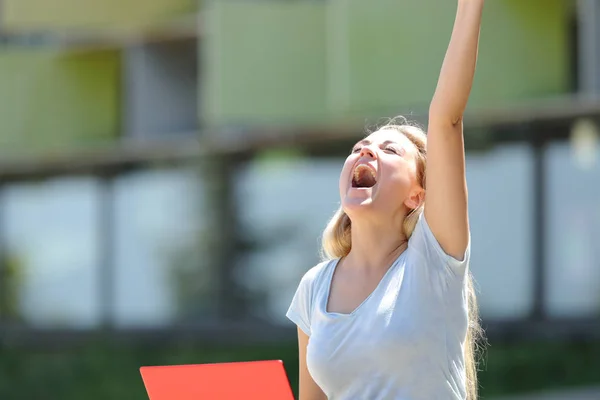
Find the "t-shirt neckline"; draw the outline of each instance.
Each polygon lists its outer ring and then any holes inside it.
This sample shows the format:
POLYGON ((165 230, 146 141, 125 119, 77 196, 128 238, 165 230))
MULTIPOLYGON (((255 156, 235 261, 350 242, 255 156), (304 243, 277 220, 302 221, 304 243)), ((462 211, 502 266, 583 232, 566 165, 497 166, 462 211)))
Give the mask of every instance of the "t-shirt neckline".
POLYGON ((332 283, 333 276, 342 258, 332 260, 333 265, 329 269, 326 284, 326 290, 322 306, 324 315, 335 318, 346 318, 355 316, 374 295, 379 291, 381 287, 393 270, 395 270, 401 258, 407 253, 408 249, 405 249, 396 259, 382 277, 374 289, 353 311, 349 313, 331 312, 327 310, 328 306, 332 283))

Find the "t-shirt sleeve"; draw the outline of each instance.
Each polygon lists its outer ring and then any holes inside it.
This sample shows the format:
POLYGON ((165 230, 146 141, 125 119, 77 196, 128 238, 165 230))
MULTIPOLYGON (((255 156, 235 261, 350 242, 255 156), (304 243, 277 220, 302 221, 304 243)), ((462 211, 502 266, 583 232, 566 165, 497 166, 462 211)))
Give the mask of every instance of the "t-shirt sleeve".
POLYGON ((286 317, 296 324, 303 332, 310 336, 311 332, 311 321, 313 302, 313 295, 316 278, 318 271, 318 267, 314 267, 304 275, 300 282, 286 314, 286 317))
POLYGON ((409 242, 410 246, 424 257, 428 265, 442 268, 446 271, 458 277, 464 276, 468 268, 470 257, 471 238, 469 233, 469 239, 467 247, 463 256, 460 260, 453 257, 445 252, 435 237, 426 220, 424 213, 421 213, 415 228, 409 242))

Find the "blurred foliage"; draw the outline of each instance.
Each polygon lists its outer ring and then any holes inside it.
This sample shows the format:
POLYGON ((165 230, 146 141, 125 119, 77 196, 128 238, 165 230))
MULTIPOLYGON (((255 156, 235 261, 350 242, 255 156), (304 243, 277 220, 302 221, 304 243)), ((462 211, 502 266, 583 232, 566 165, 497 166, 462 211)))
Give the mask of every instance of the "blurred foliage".
MULTIPOLYGON (((296 342, 238 346, 212 345, 204 342, 186 342, 155 344, 120 344, 101 342, 70 346, 48 350, 25 348, 20 349, 0 347, 0 400, 41 400, 51 398, 65 400, 98 400, 113 399, 146 400, 147 396, 139 372, 139 366, 273 359, 283 359, 295 391, 298 369, 296 342)), ((481 378, 482 398, 497 395, 600 383, 600 341, 561 342, 551 343, 533 342, 529 344, 500 344, 489 346, 486 356, 487 361, 482 367, 481 378)))
POLYGON ((0 295, 0 312, 4 321, 19 322, 21 320, 19 311, 20 303, 19 289, 23 282, 25 264, 18 257, 6 255, 4 257, 0 257, 0 280, 4 281, 4 290, 0 295))
POLYGON ((600 341, 580 341, 569 342, 537 342, 513 344, 492 345, 488 348, 481 365, 480 382, 482 388, 481 392, 482 396, 531 392, 539 390, 548 390, 587 385, 597 385, 600 381, 600 341))

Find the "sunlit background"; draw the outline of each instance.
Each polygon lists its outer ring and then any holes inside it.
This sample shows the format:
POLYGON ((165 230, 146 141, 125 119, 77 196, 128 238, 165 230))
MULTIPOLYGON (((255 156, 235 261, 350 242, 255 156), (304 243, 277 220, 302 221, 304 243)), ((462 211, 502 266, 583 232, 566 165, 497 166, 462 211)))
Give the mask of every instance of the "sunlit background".
MULTIPOLYGON (((343 160, 354 142, 383 117, 402 115, 424 124, 454 19, 455 0, 329 0, 325 1, 243 0, 3 0, 0 13, 0 400, 148 399, 138 371, 139 366, 283 358, 295 391, 298 365, 295 328, 284 315, 301 276, 318 261, 320 233, 338 205, 337 181, 343 160)), ((479 367, 482 399, 600 399, 600 12, 600 0, 493 0, 486 3, 478 71, 466 121, 467 161, 473 243, 472 268, 477 283, 483 322, 490 343, 479 367)))

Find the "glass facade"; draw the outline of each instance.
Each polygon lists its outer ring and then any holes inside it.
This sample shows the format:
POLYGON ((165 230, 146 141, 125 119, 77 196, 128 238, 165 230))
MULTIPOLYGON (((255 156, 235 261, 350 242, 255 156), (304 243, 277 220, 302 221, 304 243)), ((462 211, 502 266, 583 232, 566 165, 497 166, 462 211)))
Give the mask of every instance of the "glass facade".
MULTIPOLYGON (((340 158, 312 159, 291 157, 263 160, 246 164, 234 175, 234 196, 237 214, 237 254, 230 276, 224 277, 207 261, 202 244, 208 233, 206 196, 201 177, 194 168, 146 169, 122 174, 107 182, 91 177, 68 177, 5 186, 2 194, 0 228, 5 247, 4 318, 38 328, 95 328, 107 317, 119 328, 156 328, 201 321, 208 316, 218 316, 215 298, 223 297, 221 279, 228 279, 242 289, 248 317, 286 324, 284 314, 303 274, 319 261, 320 240, 323 229, 339 205, 338 178, 344 160, 340 158)), ((467 159, 472 246, 472 265, 484 320, 524 319, 532 313, 535 296, 535 182, 533 150, 526 144, 501 145, 487 152, 469 152, 467 159)), ((600 202, 600 163, 579 163, 568 143, 556 143, 545 149, 546 192, 545 271, 545 308, 550 317, 599 315, 600 308, 600 202)))
POLYGON ((469 154, 467 158, 467 175, 469 191, 469 206, 472 235, 472 257, 471 266, 476 284, 482 316, 495 319, 516 318, 526 317, 533 307, 534 261, 533 247, 534 223, 532 214, 533 206, 533 155, 530 147, 524 144, 516 144, 497 147, 492 151, 480 154, 469 154))
POLYGON ((93 178, 64 178, 35 183, 14 184, 5 188, 3 195, 3 232, 5 240, 5 258, 10 275, 8 286, 13 298, 9 300, 12 318, 37 328, 94 328, 100 323, 101 311, 99 286, 99 202, 100 184, 93 178))
POLYGON ((586 161, 581 159, 573 147, 566 143, 555 143, 548 147, 545 167, 547 172, 547 191, 545 195, 547 203, 546 218, 547 223, 546 260, 546 302, 549 314, 558 317, 587 317, 600 315, 600 154, 600 146, 595 146, 596 159, 586 157, 586 161))

